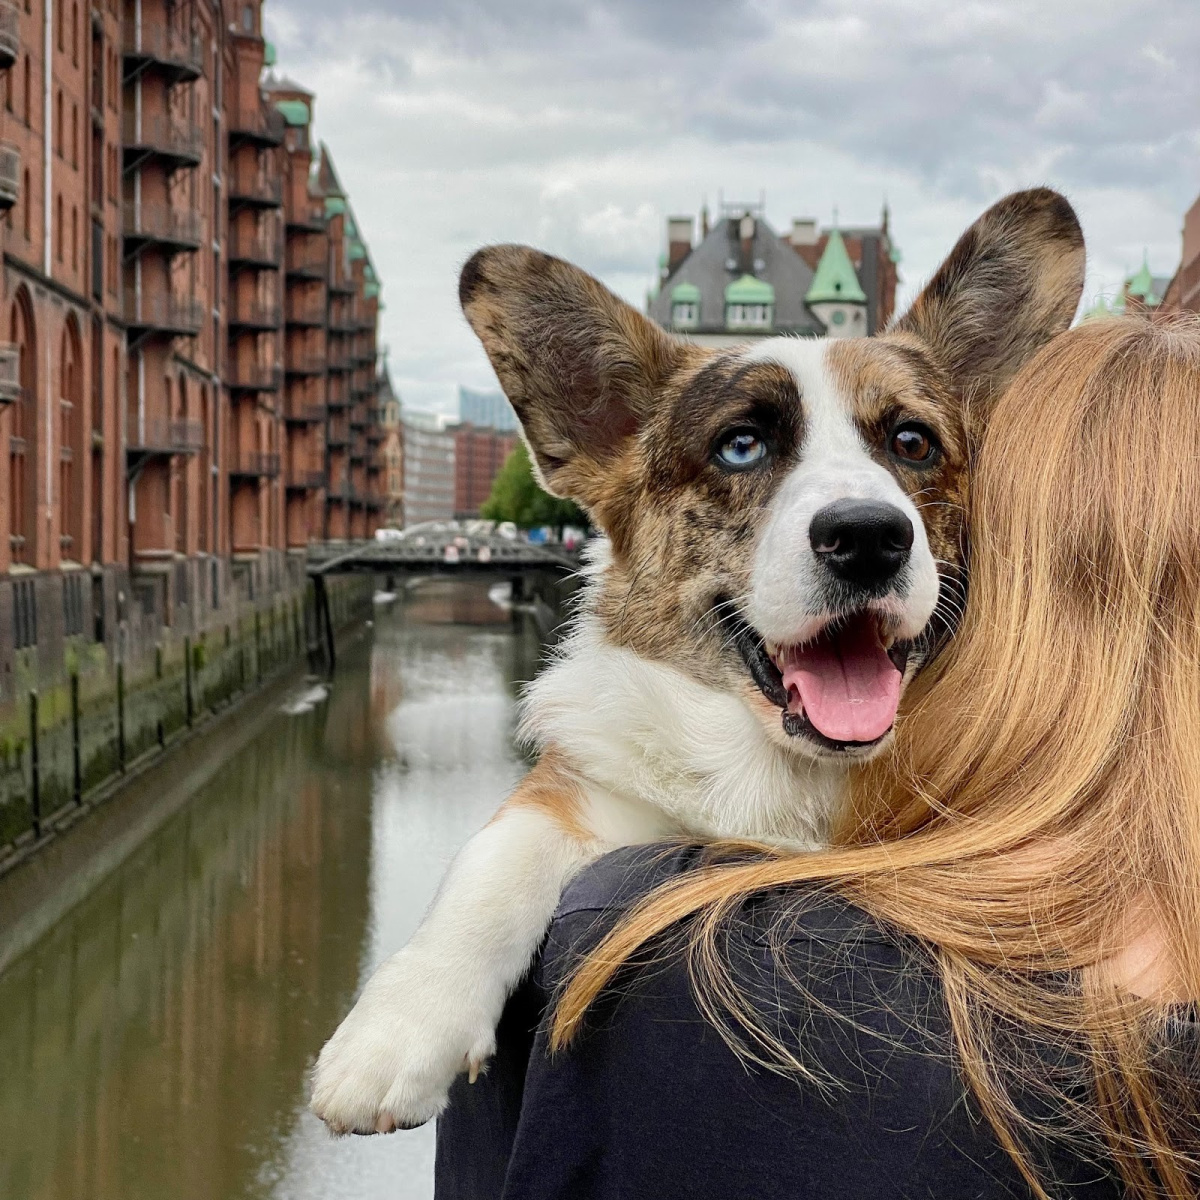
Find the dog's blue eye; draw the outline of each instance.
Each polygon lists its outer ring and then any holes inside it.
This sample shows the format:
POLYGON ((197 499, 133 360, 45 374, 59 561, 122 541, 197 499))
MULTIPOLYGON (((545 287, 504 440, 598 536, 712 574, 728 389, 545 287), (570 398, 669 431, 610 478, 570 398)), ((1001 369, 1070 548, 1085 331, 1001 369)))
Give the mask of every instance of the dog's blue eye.
POLYGON ((737 469, 743 469, 752 466, 761 460, 766 452, 766 445, 757 434, 751 431, 743 430, 731 434, 719 445, 718 456, 724 465, 737 469))

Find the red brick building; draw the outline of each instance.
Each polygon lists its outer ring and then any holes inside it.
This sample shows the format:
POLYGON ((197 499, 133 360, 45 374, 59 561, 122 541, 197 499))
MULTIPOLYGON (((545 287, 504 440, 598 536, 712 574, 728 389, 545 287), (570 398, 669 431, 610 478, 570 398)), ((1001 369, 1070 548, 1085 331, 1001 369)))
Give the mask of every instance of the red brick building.
POLYGON ((370 536, 383 508, 382 438, 374 401, 379 281, 327 150, 311 146, 312 95, 287 81, 262 80, 266 56, 260 0, 223 7, 188 0, 6 0, 0 3, 0 198, 3 263, 0 285, 0 583, 0 700, 19 652, 38 642, 46 658, 86 631, 111 647, 135 625, 199 630, 230 593, 260 597, 303 578, 302 562, 287 557, 317 539, 370 536), (16 627, 34 604, 42 636, 16 627))
POLYGON ((476 427, 469 423, 462 423, 449 428, 454 438, 455 517, 477 517, 481 506, 490 494, 493 482, 504 462, 516 447, 518 439, 517 433, 476 427))

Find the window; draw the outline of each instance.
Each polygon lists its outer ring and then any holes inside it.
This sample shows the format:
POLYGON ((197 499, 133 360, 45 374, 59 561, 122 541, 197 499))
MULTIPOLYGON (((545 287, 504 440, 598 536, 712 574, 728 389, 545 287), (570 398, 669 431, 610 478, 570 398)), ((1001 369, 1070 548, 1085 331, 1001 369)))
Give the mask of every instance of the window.
POLYGON ((675 328, 682 329, 696 328, 699 324, 699 304, 694 302, 686 301, 672 303, 672 324, 675 328))
POLYGON ((64 207, 63 198, 60 192, 56 200, 55 219, 54 240, 56 244, 56 251, 58 260, 63 262, 63 221, 64 207))
POLYGON ((78 148, 78 137, 79 133, 78 114, 78 108, 77 104, 73 104, 72 109, 72 127, 71 131, 72 145, 72 166, 77 168, 79 159, 78 148))
POLYGON ((734 303, 727 305, 726 314, 726 325, 731 328, 770 328, 773 322, 773 305, 767 304, 742 304, 734 303))
POLYGON ((31 118, 32 74, 30 57, 26 53, 24 61, 24 85, 23 108, 23 119, 26 126, 30 126, 31 118))
POLYGON ((242 27, 244 32, 251 33, 254 31, 254 14, 253 7, 248 4, 243 7, 242 14, 242 27))
POLYGON ((71 236, 72 248, 71 263, 73 271, 78 269, 78 211, 77 207, 73 205, 71 215, 71 236))
POLYGON ((31 188, 31 178, 30 171, 26 168, 24 172, 22 193, 23 205, 23 232, 26 240, 30 240, 32 235, 31 224, 32 203, 31 188))
POLYGON ((63 156, 64 140, 64 119, 63 115, 64 101, 61 88, 56 94, 55 115, 55 151, 61 157, 63 156))
POLYGON ((72 4, 72 57, 73 65, 78 67, 79 63, 79 10, 77 0, 72 4))
POLYGON ((65 49, 64 34, 64 9, 65 5, 59 4, 56 11, 57 23, 57 47, 60 52, 65 49))

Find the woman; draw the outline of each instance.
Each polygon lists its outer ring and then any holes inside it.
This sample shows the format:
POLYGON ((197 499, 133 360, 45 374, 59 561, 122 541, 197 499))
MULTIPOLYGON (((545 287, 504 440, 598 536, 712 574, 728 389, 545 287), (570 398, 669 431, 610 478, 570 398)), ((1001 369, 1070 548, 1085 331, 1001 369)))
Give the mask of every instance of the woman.
MULTIPOLYGON (((864 770, 837 849, 796 856, 732 847, 612 858, 577 883, 558 918, 536 987, 568 980, 531 1055, 519 1108, 492 1110, 507 1196, 1031 1196, 1195 1198, 1200 1192, 1200 1040, 1193 1006, 1200 992, 1200 325, 1126 320, 1088 324, 1056 339, 1024 370, 995 409, 973 482, 971 597, 958 637, 918 682, 891 761, 864 770), (509 1155, 506 1112, 519 1114, 509 1155)), ((452 1106, 440 1149, 440 1195, 462 1195, 463 1137, 489 1127, 477 1114, 513 1083, 510 1069, 474 1105, 452 1106)))

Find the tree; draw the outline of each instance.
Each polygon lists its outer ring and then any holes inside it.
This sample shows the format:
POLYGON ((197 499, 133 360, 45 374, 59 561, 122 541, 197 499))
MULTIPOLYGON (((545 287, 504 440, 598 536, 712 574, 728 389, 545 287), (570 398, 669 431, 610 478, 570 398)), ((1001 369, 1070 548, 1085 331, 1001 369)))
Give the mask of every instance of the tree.
POLYGON ((573 524, 585 529, 589 522, 582 510, 572 501, 559 499, 550 495, 541 488, 534 477, 527 449, 523 442, 519 442, 516 448, 505 461, 495 479, 489 496, 480 509, 480 516, 497 521, 510 521, 522 528, 546 525, 557 527, 573 524))

